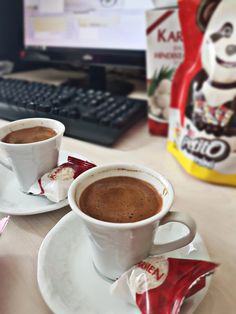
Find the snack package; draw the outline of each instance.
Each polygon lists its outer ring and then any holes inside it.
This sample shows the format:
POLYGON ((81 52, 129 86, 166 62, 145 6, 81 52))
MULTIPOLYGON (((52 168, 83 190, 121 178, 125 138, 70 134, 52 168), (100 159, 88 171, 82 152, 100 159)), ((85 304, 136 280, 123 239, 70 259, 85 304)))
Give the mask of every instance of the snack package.
POLYGON ((236 186, 236 47, 235 42, 236 22, 236 11, 235 0, 180 0, 179 5, 179 15, 184 41, 185 57, 184 61, 176 72, 172 87, 172 97, 170 115, 170 125, 168 147, 169 151, 173 154, 187 172, 200 179, 214 183, 236 186))
POLYGON ((69 188, 74 179, 84 172, 96 166, 96 165, 87 161, 79 159, 69 156, 67 162, 57 167, 49 172, 45 174, 34 183, 28 192, 28 193, 36 195, 43 195, 53 202, 59 202, 66 199, 69 188))
POLYGON ((142 314, 178 314, 185 298, 189 297, 196 293, 205 287, 206 280, 206 276, 212 274, 218 265, 214 263, 206 261, 184 259, 168 258, 158 256, 154 257, 150 257, 142 261, 123 274, 112 286, 111 293, 122 298, 130 303, 136 304, 139 308, 142 314))
POLYGON ((148 118, 149 132, 155 135, 167 136, 168 130, 169 111, 171 96, 171 82, 176 69, 183 60, 183 48, 182 35, 179 21, 177 4, 177 0, 163 0, 159 1, 156 1, 156 8, 146 12, 146 20, 147 28, 146 32, 147 40, 147 51, 146 55, 147 73, 148 105, 149 105, 148 118))

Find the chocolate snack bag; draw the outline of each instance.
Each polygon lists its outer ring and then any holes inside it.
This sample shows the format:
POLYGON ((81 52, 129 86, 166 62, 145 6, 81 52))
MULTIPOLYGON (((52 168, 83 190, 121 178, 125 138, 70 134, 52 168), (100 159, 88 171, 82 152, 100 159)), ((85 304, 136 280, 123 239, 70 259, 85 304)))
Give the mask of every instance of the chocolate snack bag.
POLYGON ((184 61, 177 70, 173 80, 168 149, 177 159, 187 172, 200 179, 215 183, 236 186, 236 9, 235 0, 179 0, 179 15, 184 41, 185 57, 184 61))

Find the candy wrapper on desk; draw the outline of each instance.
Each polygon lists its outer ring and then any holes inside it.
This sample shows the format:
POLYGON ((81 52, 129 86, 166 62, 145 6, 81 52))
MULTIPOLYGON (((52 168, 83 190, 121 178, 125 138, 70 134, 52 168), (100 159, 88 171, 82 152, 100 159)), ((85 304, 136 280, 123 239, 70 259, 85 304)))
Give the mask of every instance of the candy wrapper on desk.
POLYGON ((66 199, 69 188, 74 179, 84 172, 96 166, 96 165, 87 161, 79 159, 69 156, 66 163, 61 165, 49 172, 45 174, 34 183, 28 192, 28 193, 36 195, 43 195, 53 202, 59 202, 66 199))
POLYGON ((2 235, 9 221, 10 217, 11 216, 6 216, 8 217, 4 217, 0 219, 0 236, 2 235))
POLYGON ((200 290, 205 287, 206 281, 206 276, 212 274, 218 265, 212 262, 186 259, 168 258, 158 256, 154 257, 150 257, 142 261, 123 274, 112 286, 111 293, 129 302, 138 306, 142 314, 177 314, 179 312, 184 300, 196 293, 200 290))

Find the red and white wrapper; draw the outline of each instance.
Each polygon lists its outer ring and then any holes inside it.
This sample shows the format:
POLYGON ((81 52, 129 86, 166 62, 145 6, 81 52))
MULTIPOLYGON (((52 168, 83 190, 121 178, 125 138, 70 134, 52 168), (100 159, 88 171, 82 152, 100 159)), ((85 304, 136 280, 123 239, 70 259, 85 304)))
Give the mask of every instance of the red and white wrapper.
POLYGON ((79 159, 69 156, 66 163, 61 165, 49 172, 45 174, 34 183, 29 190, 28 193, 36 195, 43 195, 53 202, 57 203, 67 198, 67 194, 70 186, 74 179, 78 177, 82 173, 96 166, 96 165, 87 161, 79 159))
POLYGON ((112 294, 122 298, 128 302, 138 306, 142 314, 178 314, 185 298, 189 297, 196 293, 200 290, 205 287, 206 276, 212 274, 218 265, 212 262, 196 260, 159 257, 149 257, 133 267, 125 273, 112 285, 111 290, 112 294))

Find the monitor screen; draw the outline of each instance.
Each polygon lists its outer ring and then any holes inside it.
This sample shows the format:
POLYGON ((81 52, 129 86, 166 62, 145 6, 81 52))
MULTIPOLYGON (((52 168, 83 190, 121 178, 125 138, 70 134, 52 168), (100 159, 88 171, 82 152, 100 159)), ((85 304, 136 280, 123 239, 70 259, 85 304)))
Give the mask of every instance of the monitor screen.
POLYGON ((24 0, 24 21, 25 31, 24 42, 26 48, 32 47, 45 49, 46 48, 73 48, 100 49, 132 51, 145 51, 146 44, 145 33, 145 11, 154 7, 153 0, 24 0))

